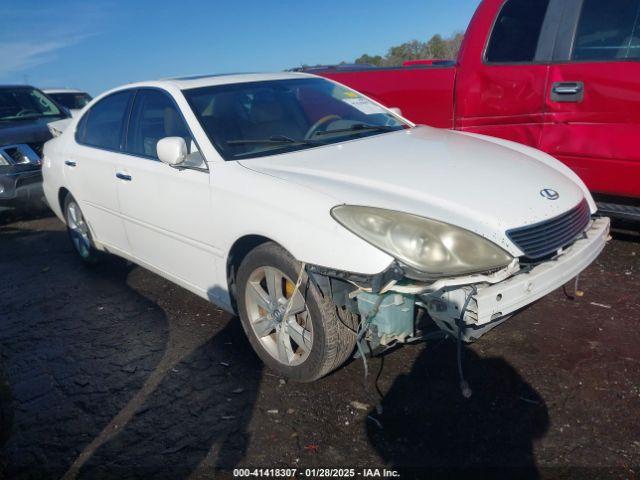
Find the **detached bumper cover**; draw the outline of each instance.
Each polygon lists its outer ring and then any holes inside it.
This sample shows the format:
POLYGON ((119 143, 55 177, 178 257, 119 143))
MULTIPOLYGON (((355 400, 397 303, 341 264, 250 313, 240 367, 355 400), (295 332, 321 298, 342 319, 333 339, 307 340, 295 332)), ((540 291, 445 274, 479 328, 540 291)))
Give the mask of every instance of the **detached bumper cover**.
POLYGON ((477 303, 477 319, 474 323, 479 327, 492 321, 510 314, 550 293, 572 279, 592 263, 602 251, 606 243, 610 227, 610 220, 606 218, 596 218, 585 232, 585 237, 576 241, 557 258, 540 264, 527 273, 518 274, 499 283, 480 289, 474 297, 477 303))

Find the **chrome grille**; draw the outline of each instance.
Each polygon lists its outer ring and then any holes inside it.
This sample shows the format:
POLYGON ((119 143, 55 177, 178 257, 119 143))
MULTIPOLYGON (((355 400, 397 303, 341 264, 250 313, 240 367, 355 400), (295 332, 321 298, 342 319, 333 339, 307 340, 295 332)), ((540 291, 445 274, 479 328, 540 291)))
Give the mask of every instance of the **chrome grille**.
POLYGON ((32 147, 26 144, 17 144, 15 145, 0 146, 0 156, 6 160, 10 164, 28 164, 30 163, 38 165, 41 163, 41 155, 34 151, 32 147))
POLYGON ((527 258, 536 259, 546 256, 571 243, 588 225, 590 218, 590 210, 587 202, 584 200, 571 210, 554 218, 535 224, 510 230, 506 232, 509 239, 522 250, 527 258))

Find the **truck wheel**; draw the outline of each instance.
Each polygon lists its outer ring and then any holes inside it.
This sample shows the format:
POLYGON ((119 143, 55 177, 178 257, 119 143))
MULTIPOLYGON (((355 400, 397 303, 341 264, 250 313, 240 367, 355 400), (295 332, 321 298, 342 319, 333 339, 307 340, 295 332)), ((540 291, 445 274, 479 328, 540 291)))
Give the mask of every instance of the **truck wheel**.
POLYGON ((285 249, 269 241, 257 247, 246 256, 239 268, 237 278, 238 296, 237 301, 241 322, 252 346, 263 362, 272 370, 295 381, 310 382, 322 377, 342 364, 355 347, 355 336, 352 331, 347 329, 339 317, 336 308, 304 273, 298 291, 293 294, 300 270, 300 265, 285 249), (292 302, 286 317, 284 317, 288 302, 292 302))
POLYGON ((99 252, 95 249, 90 230, 85 220, 81 210, 78 204, 70 193, 65 197, 64 206, 64 215, 66 222, 69 236, 76 252, 84 263, 90 265, 94 265, 99 260, 99 252))

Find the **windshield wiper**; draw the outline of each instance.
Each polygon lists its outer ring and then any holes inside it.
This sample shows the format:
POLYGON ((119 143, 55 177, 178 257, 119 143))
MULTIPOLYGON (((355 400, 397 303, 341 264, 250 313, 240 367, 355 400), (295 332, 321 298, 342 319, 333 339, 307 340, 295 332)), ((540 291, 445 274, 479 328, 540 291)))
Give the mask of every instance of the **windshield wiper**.
POLYGON ((399 130, 399 128, 390 126, 376 125, 358 123, 351 126, 347 128, 336 129, 323 131, 320 131, 314 134, 319 136, 332 134, 336 133, 353 132, 358 132, 372 130, 386 132, 394 131, 399 130))
POLYGON ((300 145, 325 145, 326 143, 321 141, 308 139, 295 139, 282 135, 278 135, 263 139, 238 139, 226 141, 227 145, 241 145, 254 144, 277 145, 293 145, 291 146, 300 145))

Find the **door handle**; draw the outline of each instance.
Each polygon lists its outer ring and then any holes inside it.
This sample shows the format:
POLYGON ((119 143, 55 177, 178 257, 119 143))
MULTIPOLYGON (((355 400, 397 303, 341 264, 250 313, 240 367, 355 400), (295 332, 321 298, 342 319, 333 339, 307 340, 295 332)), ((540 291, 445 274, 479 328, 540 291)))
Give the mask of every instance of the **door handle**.
POLYGON ((121 172, 117 172, 116 175, 117 178, 123 180, 127 181, 131 181, 132 179, 131 175, 121 172))
POLYGON ((575 84, 567 84, 561 85, 563 84, 559 85, 555 85, 553 89, 554 93, 561 94, 559 95, 570 94, 576 94, 580 92, 581 91, 581 87, 579 85, 575 84))
POLYGON ((76 161, 72 160, 65 160, 64 164, 70 167, 75 167, 77 165, 76 161))
POLYGON ((551 100, 555 102, 581 102, 584 97, 584 82, 556 82, 552 84, 551 95, 551 100))

